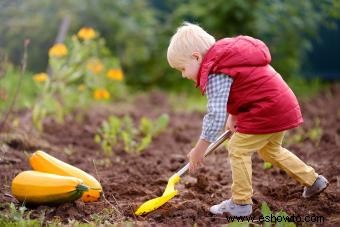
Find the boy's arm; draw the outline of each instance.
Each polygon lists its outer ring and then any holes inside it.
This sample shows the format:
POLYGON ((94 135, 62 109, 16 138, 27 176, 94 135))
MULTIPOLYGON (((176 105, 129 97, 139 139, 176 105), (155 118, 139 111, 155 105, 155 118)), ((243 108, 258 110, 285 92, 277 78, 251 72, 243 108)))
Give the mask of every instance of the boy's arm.
POLYGON ((207 113, 204 117, 203 121, 202 132, 200 138, 194 148, 189 152, 188 157, 190 161, 189 171, 193 172, 202 164, 205 151, 210 144, 210 143, 215 141, 223 129, 224 129, 227 115, 226 107, 229 95, 230 88, 232 83, 232 78, 226 75, 215 75, 213 74, 208 76, 208 83, 206 93, 208 101, 208 108, 207 113))
POLYGON ((207 112, 203 119, 202 132, 200 138, 206 140, 210 142, 214 142, 218 137, 224 129, 228 113, 226 109, 227 103, 232 82, 232 78, 226 75, 222 74, 223 75, 209 75, 208 79, 208 83, 206 93, 208 101, 207 108, 207 112))

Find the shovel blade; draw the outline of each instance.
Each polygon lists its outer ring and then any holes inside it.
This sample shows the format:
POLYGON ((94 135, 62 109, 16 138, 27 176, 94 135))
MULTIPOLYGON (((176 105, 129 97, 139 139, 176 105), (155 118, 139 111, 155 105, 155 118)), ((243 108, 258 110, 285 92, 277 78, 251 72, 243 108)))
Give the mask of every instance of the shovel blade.
POLYGON ((155 198, 148 201, 142 204, 135 212, 136 215, 142 215, 150 212, 158 208, 174 197, 176 194, 177 196, 177 191, 173 191, 172 193, 155 198))
POLYGON ((162 196, 149 200, 141 205, 135 212, 136 215, 142 215, 150 212, 158 208, 164 204, 178 194, 178 191, 174 189, 175 184, 179 182, 180 181, 180 177, 176 174, 174 174, 169 180, 165 190, 162 196))

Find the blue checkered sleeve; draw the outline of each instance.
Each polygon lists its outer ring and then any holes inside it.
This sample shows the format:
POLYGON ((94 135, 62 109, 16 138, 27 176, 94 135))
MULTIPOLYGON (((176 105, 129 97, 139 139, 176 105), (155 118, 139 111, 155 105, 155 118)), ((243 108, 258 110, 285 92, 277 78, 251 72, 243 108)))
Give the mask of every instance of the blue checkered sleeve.
POLYGON ((208 82, 206 91, 206 95, 208 100, 207 107, 207 112, 203 119, 202 132, 200 138, 206 140, 210 142, 214 142, 222 132, 225 126, 227 115, 226 107, 229 95, 230 89, 233 79, 225 74, 210 74, 208 77, 208 82))

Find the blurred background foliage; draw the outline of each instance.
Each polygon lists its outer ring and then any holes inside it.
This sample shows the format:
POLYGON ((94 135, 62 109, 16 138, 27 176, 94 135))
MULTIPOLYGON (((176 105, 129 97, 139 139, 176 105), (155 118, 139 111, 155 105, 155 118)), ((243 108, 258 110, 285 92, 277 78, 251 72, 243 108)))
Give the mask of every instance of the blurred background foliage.
POLYGON ((34 73, 46 70, 48 61, 48 49, 54 44, 61 21, 67 16, 70 18, 70 27, 67 34, 72 34, 85 26, 93 27, 104 39, 111 53, 119 58, 127 82, 130 87, 142 89, 157 87, 175 90, 184 90, 188 85, 192 86, 190 82, 182 80, 178 73, 169 67, 166 60, 166 52, 170 37, 184 20, 199 24, 218 39, 228 36, 243 34, 251 35, 264 40, 271 49, 273 65, 287 80, 301 74, 301 70, 307 55, 313 49, 313 41, 321 37, 320 29, 335 29, 340 17, 340 0, 308 0, 304 1, 284 0, 216 0, 208 3, 203 0, 122 0, 117 1, 107 0, 94 1, 90 0, 24 0, 0 0, 0 53, 15 65, 19 65, 23 54, 23 42, 26 38, 31 40, 28 52, 28 70, 34 73))

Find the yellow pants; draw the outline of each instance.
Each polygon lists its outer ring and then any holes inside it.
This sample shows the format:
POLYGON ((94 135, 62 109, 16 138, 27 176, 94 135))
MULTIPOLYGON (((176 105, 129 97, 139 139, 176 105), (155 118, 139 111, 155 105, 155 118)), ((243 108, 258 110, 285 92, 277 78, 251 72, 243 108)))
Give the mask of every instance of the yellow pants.
POLYGON ((251 198, 253 193, 252 186, 252 164, 251 157, 254 151, 257 151, 262 159, 273 164, 283 170, 292 177, 303 185, 310 186, 314 183, 318 175, 313 168, 307 165, 291 152, 281 146, 285 132, 281 132, 266 134, 245 134, 236 132, 232 136, 227 145, 232 173, 232 179, 233 181, 231 189, 232 193, 232 200, 237 204, 252 204, 251 198))

